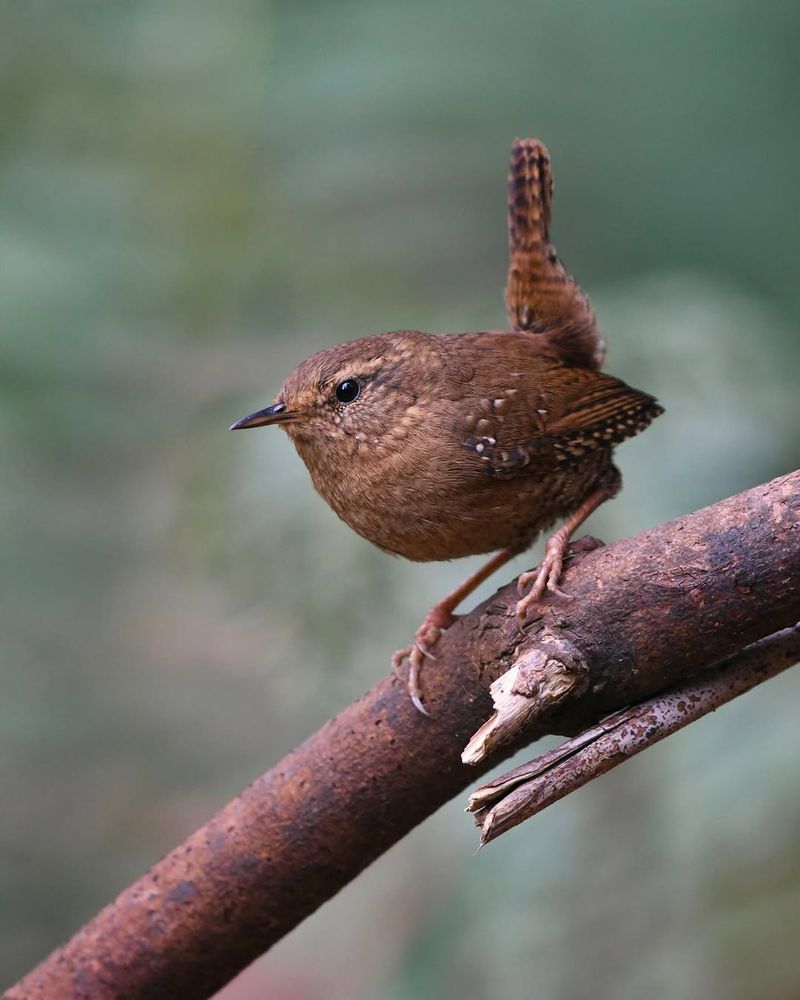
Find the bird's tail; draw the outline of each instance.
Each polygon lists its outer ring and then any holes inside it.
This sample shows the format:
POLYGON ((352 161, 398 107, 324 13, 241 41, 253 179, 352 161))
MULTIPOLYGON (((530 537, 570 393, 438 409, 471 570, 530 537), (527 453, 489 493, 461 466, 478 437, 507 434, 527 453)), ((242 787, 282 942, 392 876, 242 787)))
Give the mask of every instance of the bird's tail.
POLYGON ((505 298, 508 319, 512 329, 547 335, 552 347, 570 363, 599 369, 606 355, 589 300, 563 266, 549 238, 553 183, 549 154, 544 144, 536 139, 516 139, 512 147, 508 183, 509 269, 505 298))

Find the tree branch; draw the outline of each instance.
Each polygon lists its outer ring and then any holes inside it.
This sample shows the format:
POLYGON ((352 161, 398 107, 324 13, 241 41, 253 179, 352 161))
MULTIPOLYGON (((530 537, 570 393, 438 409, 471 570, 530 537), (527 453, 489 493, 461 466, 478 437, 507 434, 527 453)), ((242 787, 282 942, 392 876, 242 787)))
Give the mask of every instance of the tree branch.
POLYGON ((467 811, 473 812, 480 831, 480 845, 483 846, 560 799, 665 738, 785 670, 800 660, 800 624, 753 643, 686 682, 654 698, 617 713, 539 757, 491 781, 471 794, 467 811))
POLYGON ((487 686, 523 655, 532 656, 543 636, 560 635, 580 656, 585 680, 544 716, 531 718, 523 735, 505 746, 503 753, 547 732, 573 734, 623 706, 638 702, 752 642, 800 620, 800 473, 795 473, 588 555, 567 570, 563 583, 574 601, 553 603, 521 638, 512 613, 516 592, 511 584, 449 629, 437 648, 437 662, 425 665, 424 683, 431 719, 415 711, 400 679, 387 677, 254 783, 196 833, 153 868, 5 995, 7 1000, 208 997, 343 886, 409 830, 500 759, 497 753, 478 768, 464 766, 458 758, 469 736, 491 713, 487 686))

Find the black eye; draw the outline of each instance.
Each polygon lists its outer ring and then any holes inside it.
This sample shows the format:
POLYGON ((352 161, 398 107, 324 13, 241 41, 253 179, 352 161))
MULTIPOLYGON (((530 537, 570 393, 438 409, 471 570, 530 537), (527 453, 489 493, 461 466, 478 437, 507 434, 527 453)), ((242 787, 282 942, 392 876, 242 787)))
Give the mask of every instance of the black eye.
POLYGON ((339 382, 335 390, 335 394, 338 401, 345 404, 353 402, 359 395, 361 387, 358 381, 352 377, 339 382))

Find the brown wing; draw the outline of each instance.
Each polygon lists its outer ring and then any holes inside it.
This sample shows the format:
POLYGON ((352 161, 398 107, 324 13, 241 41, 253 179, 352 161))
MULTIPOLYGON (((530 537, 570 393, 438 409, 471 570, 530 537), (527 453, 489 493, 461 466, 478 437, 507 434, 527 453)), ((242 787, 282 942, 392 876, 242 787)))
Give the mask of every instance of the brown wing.
POLYGON ((564 366, 556 360, 540 356, 525 372, 519 373, 515 384, 480 403, 478 420, 467 421, 465 447, 474 452, 490 475, 513 476, 531 467, 531 471, 540 471, 578 462, 589 452, 609 449, 641 431, 663 410, 653 397, 629 386, 616 378, 589 369, 564 366))

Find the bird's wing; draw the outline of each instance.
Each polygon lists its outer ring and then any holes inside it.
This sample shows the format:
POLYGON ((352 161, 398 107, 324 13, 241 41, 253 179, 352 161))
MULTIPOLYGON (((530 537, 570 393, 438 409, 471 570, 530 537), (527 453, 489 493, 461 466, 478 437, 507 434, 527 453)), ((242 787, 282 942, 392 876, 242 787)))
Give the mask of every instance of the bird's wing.
POLYGON ((515 385, 490 399, 482 399, 477 420, 469 421, 465 446, 474 453, 489 475, 512 476, 528 469, 559 468, 579 461, 590 452, 609 449, 641 431, 663 411, 654 398, 606 374, 583 368, 573 368, 553 361, 541 364, 535 378, 521 376, 515 385))

